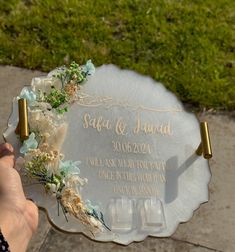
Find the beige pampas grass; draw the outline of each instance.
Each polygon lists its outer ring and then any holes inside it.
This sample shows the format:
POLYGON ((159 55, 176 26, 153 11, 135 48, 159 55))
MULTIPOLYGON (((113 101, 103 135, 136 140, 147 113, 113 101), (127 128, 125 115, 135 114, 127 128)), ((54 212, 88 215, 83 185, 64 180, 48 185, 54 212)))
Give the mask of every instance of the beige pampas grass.
POLYGON ((95 219, 94 217, 87 215, 86 210, 82 201, 81 200, 80 196, 71 189, 67 188, 62 192, 61 197, 61 202, 64 207, 68 212, 68 213, 72 215, 76 218, 80 220, 82 224, 86 226, 91 233, 94 234, 98 232, 102 229, 102 226, 100 222, 96 220, 95 219))
POLYGON ((63 123, 62 125, 57 128, 53 135, 50 136, 48 140, 48 145, 50 146, 50 150, 57 150, 59 153, 61 149, 67 133, 68 125, 67 123, 63 123))

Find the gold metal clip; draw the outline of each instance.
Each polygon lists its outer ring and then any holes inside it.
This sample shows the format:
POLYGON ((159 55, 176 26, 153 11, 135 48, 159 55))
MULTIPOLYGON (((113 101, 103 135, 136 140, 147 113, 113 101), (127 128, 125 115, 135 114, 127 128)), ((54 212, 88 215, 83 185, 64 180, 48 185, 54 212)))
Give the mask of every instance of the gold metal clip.
POLYGON ((28 116, 27 100, 22 98, 18 100, 18 105, 19 117, 19 121, 17 127, 15 131, 15 133, 20 135, 20 139, 22 142, 28 138, 29 136, 28 116))
POLYGON ((201 122, 200 124, 201 142, 196 151, 196 154, 199 155, 203 155, 205 159, 210 159, 212 156, 211 142, 210 139, 208 126, 207 122, 201 122))

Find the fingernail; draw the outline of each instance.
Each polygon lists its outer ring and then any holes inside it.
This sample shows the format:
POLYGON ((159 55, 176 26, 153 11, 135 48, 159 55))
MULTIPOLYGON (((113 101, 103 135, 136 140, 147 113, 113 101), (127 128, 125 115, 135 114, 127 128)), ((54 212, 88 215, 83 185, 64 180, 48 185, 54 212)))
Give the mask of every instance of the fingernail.
POLYGON ((14 152, 14 149, 12 145, 8 143, 5 143, 6 147, 10 152, 14 152))
POLYGON ((0 144, 0 153, 7 151, 11 152, 15 151, 14 150, 11 144, 7 143, 2 143, 4 144, 0 144))
POLYGON ((14 153, 6 148, 6 149, 1 150, 0 153, 0 158, 4 157, 5 156, 14 156, 14 153))

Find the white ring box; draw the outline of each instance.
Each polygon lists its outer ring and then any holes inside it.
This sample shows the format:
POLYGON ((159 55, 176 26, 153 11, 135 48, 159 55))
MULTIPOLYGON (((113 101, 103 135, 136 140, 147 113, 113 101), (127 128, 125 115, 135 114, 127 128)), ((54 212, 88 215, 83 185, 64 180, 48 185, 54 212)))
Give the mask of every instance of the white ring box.
POLYGON ((110 221, 111 226, 111 230, 114 230, 120 232, 126 232, 131 230, 132 229, 133 221, 133 201, 130 199, 126 197, 121 197, 123 198, 111 199, 111 203, 110 203, 108 208, 109 210, 110 221))
POLYGON ((150 198, 144 199, 139 201, 139 207, 138 207, 141 220, 141 225, 140 230, 149 232, 148 231, 156 233, 161 231, 166 227, 164 213, 162 203, 159 199, 152 197, 150 198))

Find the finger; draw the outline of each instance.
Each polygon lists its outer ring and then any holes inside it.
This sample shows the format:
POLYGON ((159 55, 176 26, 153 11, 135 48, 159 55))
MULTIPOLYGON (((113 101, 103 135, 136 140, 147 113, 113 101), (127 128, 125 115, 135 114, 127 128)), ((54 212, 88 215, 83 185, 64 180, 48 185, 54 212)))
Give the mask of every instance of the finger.
POLYGON ((3 158, 5 156, 9 156, 13 155, 14 157, 14 153, 8 149, 3 149, 0 153, 0 158, 3 158))
POLYGON ((14 167, 14 162, 15 162, 14 158, 14 154, 8 150, 5 150, 1 152, 0 155, 0 162, 5 166, 10 167, 14 167))
POLYGON ((31 201, 27 200, 27 204, 28 216, 29 223, 28 223, 33 234, 36 230, 38 225, 39 217, 38 208, 35 203, 34 203, 31 201))
POLYGON ((0 144, 0 154, 4 151, 9 150, 7 151, 13 152, 14 150, 12 145, 8 143, 4 143, 0 144))

